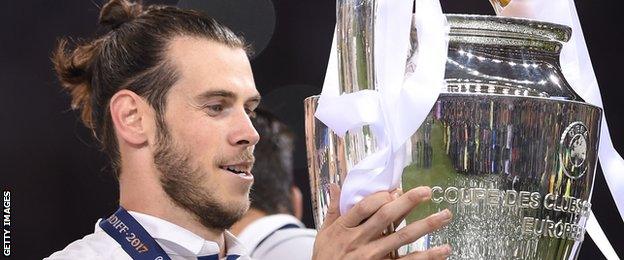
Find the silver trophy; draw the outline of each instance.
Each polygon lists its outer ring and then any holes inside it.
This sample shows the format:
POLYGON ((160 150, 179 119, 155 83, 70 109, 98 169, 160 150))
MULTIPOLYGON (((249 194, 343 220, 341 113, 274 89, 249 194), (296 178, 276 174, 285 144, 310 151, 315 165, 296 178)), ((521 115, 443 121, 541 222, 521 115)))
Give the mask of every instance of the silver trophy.
MULTIPOLYGON (((404 190, 423 185, 432 187, 432 200, 420 206, 407 217, 407 224, 449 207, 455 218, 447 227, 427 235, 404 248, 405 252, 417 251, 449 243, 453 249, 452 259, 576 259, 585 233, 585 224, 590 212, 590 201, 597 159, 601 109, 586 103, 573 91, 562 74, 559 62, 561 46, 571 37, 571 29, 561 25, 522 19, 472 15, 446 15, 451 27, 445 77, 447 85, 423 124, 411 138, 408 145, 411 162, 403 171, 402 186, 404 190)), ((330 183, 341 184, 350 168, 376 149, 373 133, 367 128, 348 132, 344 138, 339 137, 314 117, 318 96, 305 99, 307 148, 315 224, 320 227, 328 207, 330 183)), ((375 0, 338 0, 337 38, 341 93, 349 93, 365 89, 375 89, 375 71, 372 58, 374 10, 375 0)), ((418 48, 413 36, 412 49, 418 48)))

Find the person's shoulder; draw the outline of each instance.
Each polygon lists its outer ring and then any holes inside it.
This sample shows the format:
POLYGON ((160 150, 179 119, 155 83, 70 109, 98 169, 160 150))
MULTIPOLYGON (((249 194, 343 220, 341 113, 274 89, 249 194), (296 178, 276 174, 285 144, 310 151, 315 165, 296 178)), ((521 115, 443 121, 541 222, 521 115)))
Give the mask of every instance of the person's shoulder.
POLYGON ((259 259, 281 259, 304 260, 311 259, 312 255, 315 238, 317 232, 313 229, 299 228, 291 228, 289 229, 285 229, 279 230, 269 237, 262 244, 258 246, 257 250, 253 257, 259 259))
POLYGON ((289 228, 287 229, 282 229, 275 232, 277 236, 275 237, 286 239, 301 237, 302 238, 314 238, 318 232, 314 229, 302 228, 289 228))
POLYGON ((315 237, 318 232, 314 229, 308 229, 297 219, 289 215, 274 215, 273 217, 276 222, 281 224, 282 226, 276 229, 270 234, 258 245, 258 247, 267 246, 264 248, 271 248, 285 244, 299 244, 303 247, 309 245, 313 245, 315 237))
POLYGON ((301 228, 293 228, 289 229, 278 230, 274 235, 270 237, 273 245, 281 245, 285 247, 294 246, 303 247, 308 248, 313 246, 317 231, 313 229, 301 228))
POLYGON ((71 243, 62 250, 56 252, 43 260, 80 259, 110 259, 112 260, 131 259, 123 250, 117 242, 104 232, 95 232, 71 243))

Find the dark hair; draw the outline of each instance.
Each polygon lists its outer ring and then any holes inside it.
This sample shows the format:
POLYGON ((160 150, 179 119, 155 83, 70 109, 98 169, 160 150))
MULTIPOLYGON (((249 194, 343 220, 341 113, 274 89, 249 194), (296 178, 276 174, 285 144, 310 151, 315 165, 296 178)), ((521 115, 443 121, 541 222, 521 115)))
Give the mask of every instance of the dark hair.
POLYGON ((164 114, 168 90, 177 80, 179 75, 175 67, 166 59, 166 49, 171 40, 177 36, 188 36, 208 39, 232 47, 246 49, 244 41, 227 28, 214 20, 196 11, 180 9, 172 6, 150 6, 144 9, 143 5, 125 0, 112 0, 103 6, 100 13, 99 21, 103 35, 86 42, 78 43, 73 50, 68 50, 68 40, 61 39, 52 57, 56 73, 62 85, 72 96, 72 108, 81 111, 81 118, 84 124, 93 131, 94 136, 100 143, 103 151, 110 156, 114 170, 118 171, 120 155, 109 110, 110 99, 118 90, 127 89, 146 99, 155 110, 159 129, 164 127, 164 114))
POLYGON ((250 193, 251 207, 260 210, 269 215, 281 213, 286 213, 293 214, 293 206, 291 200, 291 188, 293 184, 293 170, 292 161, 294 136, 290 130, 283 124, 278 121, 274 116, 263 110, 257 108, 256 116, 252 121, 260 137, 260 141, 256 144, 254 152, 256 162, 252 171, 255 179, 250 193))

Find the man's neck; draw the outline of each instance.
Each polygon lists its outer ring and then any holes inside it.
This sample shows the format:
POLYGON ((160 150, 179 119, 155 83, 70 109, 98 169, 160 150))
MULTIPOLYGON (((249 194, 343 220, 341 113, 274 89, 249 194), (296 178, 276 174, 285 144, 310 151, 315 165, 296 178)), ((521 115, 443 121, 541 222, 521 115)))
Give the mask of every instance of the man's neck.
POLYGON ((236 236, 238 236, 243 230, 245 228, 253 222, 258 219, 267 216, 267 214, 263 211, 252 208, 250 208, 243 216, 239 221, 238 221, 230 228, 230 232, 236 236))
POLYGON ((150 215, 172 223, 190 231, 206 240, 215 242, 219 245, 220 251, 220 255, 224 257, 226 250, 224 236, 224 230, 204 227, 194 214, 182 208, 175 204, 162 188, 158 179, 151 176, 145 171, 133 171, 130 169, 123 170, 123 165, 119 180, 120 188, 120 205, 128 210, 150 215))

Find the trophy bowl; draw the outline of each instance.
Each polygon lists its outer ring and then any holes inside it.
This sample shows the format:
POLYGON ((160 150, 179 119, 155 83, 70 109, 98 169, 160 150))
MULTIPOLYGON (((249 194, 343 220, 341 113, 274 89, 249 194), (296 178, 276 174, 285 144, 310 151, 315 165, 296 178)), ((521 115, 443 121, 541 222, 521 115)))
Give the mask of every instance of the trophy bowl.
MULTIPOLYGON (((432 200, 417 207, 406 219, 407 224, 447 208, 453 212, 454 218, 448 226, 434 232, 403 248, 405 253, 421 250, 448 243, 454 249, 450 259, 576 259, 585 233, 585 224, 590 212, 590 201, 597 159, 601 109, 586 103, 572 90, 560 70, 559 55, 562 46, 571 36, 570 28, 560 25, 523 19, 454 14, 446 16, 450 27, 448 56, 445 75, 446 86, 426 119, 407 144, 410 163, 402 172, 402 186, 404 190, 419 186, 432 187, 432 200)), ((351 166, 375 150, 374 140, 366 127, 349 132, 341 139, 314 116, 319 96, 313 96, 305 100, 306 120, 306 138, 314 215, 317 227, 321 226, 329 201, 329 183, 341 185, 351 166)))

